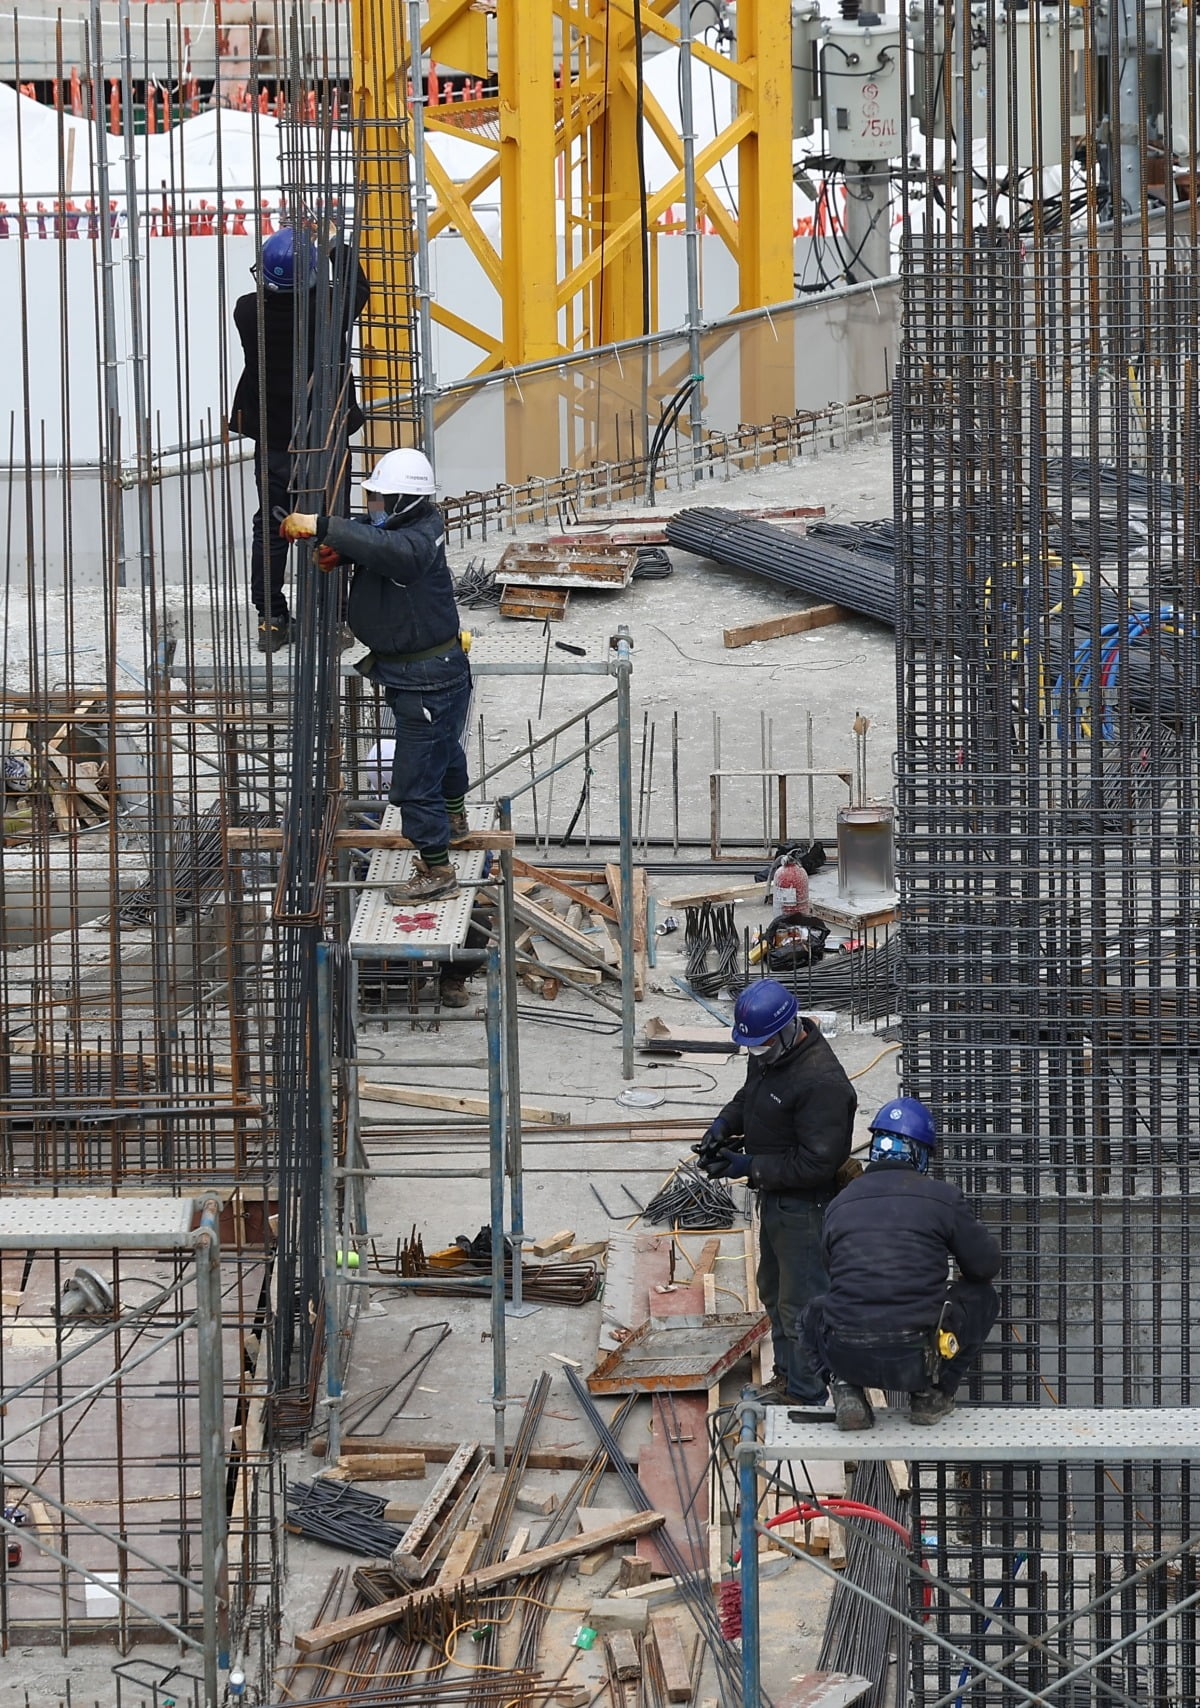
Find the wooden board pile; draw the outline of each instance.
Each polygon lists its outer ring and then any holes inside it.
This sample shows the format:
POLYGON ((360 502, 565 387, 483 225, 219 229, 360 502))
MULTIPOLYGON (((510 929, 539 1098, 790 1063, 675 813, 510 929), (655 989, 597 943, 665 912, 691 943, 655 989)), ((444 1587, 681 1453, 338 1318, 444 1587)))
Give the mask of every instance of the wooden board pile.
MULTIPOLYGON (((620 933, 622 914, 620 869, 613 863, 594 869, 559 871, 514 856, 514 902, 519 931, 516 946, 524 984, 536 993, 552 1000, 565 982, 597 985, 621 981, 620 933)), ((639 1001, 644 993, 647 959, 647 887, 645 870, 635 866, 633 877, 634 990, 639 1001)))
POLYGON ((6 805, 4 827, 6 841, 32 832, 39 802, 45 803, 53 830, 67 834, 105 822, 110 814, 111 783, 104 730, 96 713, 97 701, 83 700, 68 711, 47 717, 22 706, 9 713, 3 744, 5 764, 5 793, 16 798, 20 805, 6 805))

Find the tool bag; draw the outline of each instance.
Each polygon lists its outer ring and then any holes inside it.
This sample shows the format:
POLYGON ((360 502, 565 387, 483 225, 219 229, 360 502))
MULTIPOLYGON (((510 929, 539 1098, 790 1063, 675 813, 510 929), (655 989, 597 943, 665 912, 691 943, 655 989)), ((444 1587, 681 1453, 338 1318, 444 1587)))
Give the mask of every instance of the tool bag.
POLYGON ((780 916, 770 922, 764 933, 764 956, 768 969, 773 972, 793 970, 811 965, 823 958, 830 927, 817 917, 809 914, 794 914, 789 917, 780 916))

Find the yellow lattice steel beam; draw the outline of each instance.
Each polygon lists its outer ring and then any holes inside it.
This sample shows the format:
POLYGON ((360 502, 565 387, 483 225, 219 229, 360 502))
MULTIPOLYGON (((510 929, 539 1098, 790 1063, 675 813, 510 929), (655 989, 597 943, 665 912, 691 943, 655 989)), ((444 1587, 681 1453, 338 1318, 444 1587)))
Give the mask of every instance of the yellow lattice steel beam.
POLYGON ((359 257, 372 291, 359 327, 361 396, 369 418, 365 441, 371 452, 414 441, 419 433, 416 411, 414 237, 405 91, 407 46, 401 9, 393 0, 356 0, 352 8, 352 118, 357 174, 359 257))
MULTIPOLYGON (((640 77, 638 45, 649 36, 677 46, 676 0, 510 0, 474 11, 464 0, 434 3, 422 43, 431 62, 479 78, 496 77, 485 99, 426 108, 427 133, 451 134, 480 148, 480 166, 457 183, 427 154, 429 179, 437 200, 429 232, 458 231, 500 300, 476 336, 454 326, 484 353, 479 372, 636 336, 656 326, 657 243, 683 199, 683 154, 677 126, 640 77), (671 180, 642 199, 638 152, 638 108, 672 164, 671 180), (471 204, 499 183, 499 239, 478 218, 471 204)), ((738 261, 741 309, 782 303, 793 295, 791 145, 790 0, 738 0, 736 58, 728 58, 703 42, 694 43, 692 56, 730 89, 731 118, 696 155, 697 203, 707 223, 738 261), (736 208, 713 177, 737 156, 736 208)))

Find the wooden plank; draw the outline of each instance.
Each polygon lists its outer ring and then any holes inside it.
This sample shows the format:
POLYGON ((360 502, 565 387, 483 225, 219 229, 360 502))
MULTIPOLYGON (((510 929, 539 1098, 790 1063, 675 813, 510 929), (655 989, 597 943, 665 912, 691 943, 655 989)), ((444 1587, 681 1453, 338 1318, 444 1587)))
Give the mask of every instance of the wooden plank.
MULTIPOLYGON (((393 1103, 414 1107, 484 1116, 491 1112, 488 1097, 439 1092, 420 1087, 400 1086, 365 1080, 359 1080, 360 1099, 393 1103)), ((570 1125, 570 1114, 523 1104, 521 1113, 523 1121, 554 1126, 570 1125)))
MULTIPOLYGON (((666 1514, 665 1529, 690 1569, 701 1571, 707 1566, 707 1525, 709 1520, 707 1394, 676 1394, 651 1398, 652 1431, 643 1441, 638 1474, 647 1499, 666 1514), (683 1506, 690 1502, 690 1509, 685 1519, 683 1506)), ((653 1570, 667 1574, 671 1570, 654 1536, 647 1536, 638 1541, 636 1553, 650 1562, 653 1570)))
POLYGON ((351 1480, 390 1480, 419 1479, 424 1477, 426 1468, 424 1456, 416 1453, 402 1452, 389 1454, 343 1454, 338 1461, 338 1469, 346 1472, 351 1480))
POLYGON ((485 1476, 476 1495, 471 1512, 471 1526, 479 1531, 482 1536, 490 1536, 495 1523, 496 1513, 504 1489, 505 1473, 492 1471, 485 1476))
POLYGON ((600 985, 604 978, 603 972, 596 967, 586 966, 571 954, 535 934, 531 941, 531 947, 541 967, 547 974, 562 975, 571 979, 577 984, 600 985))
POLYGON ((548 1257, 555 1254, 571 1245, 575 1238, 575 1229, 564 1229, 551 1236, 534 1242, 532 1246, 533 1256, 541 1258, 548 1257))
MULTIPOLYGON (((643 887, 645 883, 644 868, 634 867, 634 903, 635 907, 634 926, 634 950, 645 950, 645 921, 643 916, 641 921, 640 932, 637 914, 638 876, 640 871, 643 887)), ((605 875, 609 890, 617 910, 617 918, 619 923, 621 904, 621 884, 620 867, 613 862, 605 865, 605 875)))
POLYGON ((504 1560, 512 1560, 522 1555, 526 1550, 530 1536, 530 1527, 524 1526, 516 1530, 504 1553, 504 1560))
POLYGON ((617 1629, 606 1633, 604 1640, 606 1645, 613 1674, 619 1682, 632 1682, 642 1677, 642 1663, 633 1634, 627 1630, 617 1629))
MULTIPOLYGON (((335 849, 361 849, 371 851, 382 849, 413 849, 416 845, 398 831, 362 828, 336 830, 332 838, 335 849)), ((231 826, 226 830, 226 847, 231 852, 249 850, 268 852, 281 850, 283 843, 283 829, 278 827, 255 828, 231 826)), ((494 829, 470 831, 455 842, 455 850, 481 849, 495 851, 515 848, 516 832, 494 829)))
POLYGON ((598 900, 573 883, 566 880, 551 869, 539 867, 514 854, 512 861, 514 872, 533 879, 557 890, 586 909, 615 922, 618 918, 616 911, 609 903, 598 900))
POLYGON ((448 1550, 436 1581, 437 1585, 455 1582, 467 1575, 475 1555, 483 1541, 483 1533, 479 1528, 467 1527, 455 1537, 448 1550))
POLYGON ((692 1697, 691 1675, 677 1621, 673 1616, 665 1614, 651 1614, 650 1624, 658 1654, 668 1701, 676 1703, 689 1702, 692 1697))
MULTIPOLYGON (((342 1439, 342 1450, 348 1453, 363 1451, 420 1452, 429 1463, 443 1463, 456 1457, 462 1449, 453 1443, 426 1441, 392 1441, 382 1437, 348 1436, 342 1439)), ((531 1448, 527 1457, 527 1467, 532 1470, 577 1471, 585 1468, 590 1462, 593 1450, 587 1446, 566 1444, 560 1447, 531 1448)), ((309 1450, 314 1457, 324 1457, 327 1449, 327 1437, 319 1435, 310 1439, 309 1450)))
POLYGON ((602 1256, 607 1251, 608 1241, 604 1239, 598 1239, 570 1246, 563 1254, 563 1262, 576 1262, 588 1260, 602 1256))
POLYGON ((585 966, 597 967, 602 973, 610 971, 599 948, 586 936, 570 927, 553 912, 528 898, 514 895, 514 910, 517 918, 534 929, 558 947, 582 961, 585 966))
POLYGON ((851 617, 853 613, 835 604, 820 604, 801 611, 786 613, 774 618, 723 630, 724 648, 735 649, 750 644, 808 631, 837 623, 851 617))
POLYGON ((707 903, 716 906, 734 902, 741 899, 757 897, 765 893, 764 882, 747 881, 742 883, 689 891, 662 901, 659 906, 669 910, 700 906, 707 903))
POLYGON ((432 1534, 449 1501, 474 1461, 479 1460, 479 1443, 469 1442, 458 1446, 392 1556, 392 1565, 407 1576, 420 1575, 423 1569, 417 1552, 432 1534))
POLYGON ((472 1598, 515 1577, 526 1577, 616 1542, 632 1540, 663 1526, 664 1514, 648 1510, 623 1519, 617 1525, 560 1541, 484 1568, 455 1581, 427 1586, 357 1613, 296 1634, 295 1647, 305 1654, 355 1639, 398 1620, 445 1597, 451 1591, 472 1598))

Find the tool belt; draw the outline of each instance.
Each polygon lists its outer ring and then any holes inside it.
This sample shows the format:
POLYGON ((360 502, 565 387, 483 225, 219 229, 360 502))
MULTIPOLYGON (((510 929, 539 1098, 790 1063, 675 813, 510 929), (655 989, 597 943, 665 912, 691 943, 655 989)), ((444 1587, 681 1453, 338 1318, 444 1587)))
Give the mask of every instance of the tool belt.
POLYGON ((375 650, 371 655, 376 661, 387 663, 408 664, 420 662, 449 653, 454 650, 461 650, 461 641, 459 635, 455 634, 446 641, 422 650, 410 653, 386 653, 375 650))
POLYGON ((857 1348, 864 1352, 875 1351, 885 1355, 908 1353, 919 1354, 923 1363, 926 1381, 931 1384, 936 1382, 944 1356, 939 1349, 939 1337, 937 1328, 903 1334, 859 1334, 836 1332, 834 1336, 839 1345, 849 1348, 857 1348))

